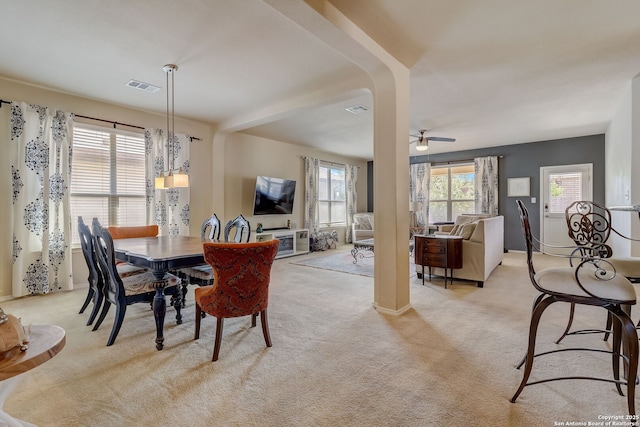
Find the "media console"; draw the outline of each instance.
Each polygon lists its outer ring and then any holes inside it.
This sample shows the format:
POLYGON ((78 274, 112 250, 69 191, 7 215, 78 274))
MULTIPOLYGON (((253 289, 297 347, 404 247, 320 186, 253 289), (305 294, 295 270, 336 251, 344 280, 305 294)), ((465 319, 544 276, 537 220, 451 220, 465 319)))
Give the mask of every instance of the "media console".
POLYGON ((271 230, 260 233, 254 233, 255 241, 260 242, 275 239, 281 240, 280 242, 276 258, 305 254, 310 252, 309 239, 309 229, 298 229, 294 230, 290 229, 278 229, 276 230, 271 230))

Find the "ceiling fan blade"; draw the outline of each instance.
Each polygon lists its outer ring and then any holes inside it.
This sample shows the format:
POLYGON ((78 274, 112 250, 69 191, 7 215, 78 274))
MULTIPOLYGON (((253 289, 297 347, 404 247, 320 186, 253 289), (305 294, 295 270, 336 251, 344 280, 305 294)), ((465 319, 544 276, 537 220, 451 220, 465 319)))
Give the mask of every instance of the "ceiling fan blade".
POLYGON ((442 142, 454 142, 457 140, 454 138, 440 137, 436 137, 428 136, 427 139, 431 141, 442 142))

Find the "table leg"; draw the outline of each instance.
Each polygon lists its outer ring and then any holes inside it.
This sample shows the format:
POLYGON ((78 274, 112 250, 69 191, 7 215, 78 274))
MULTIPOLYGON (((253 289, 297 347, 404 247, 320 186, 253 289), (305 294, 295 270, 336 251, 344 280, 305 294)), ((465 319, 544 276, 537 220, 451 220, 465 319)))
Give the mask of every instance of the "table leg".
POLYGON ((166 301, 163 287, 157 287, 153 302, 153 311, 156 324, 157 336, 155 341, 157 350, 162 350, 164 341, 163 332, 164 321, 166 313, 166 301))

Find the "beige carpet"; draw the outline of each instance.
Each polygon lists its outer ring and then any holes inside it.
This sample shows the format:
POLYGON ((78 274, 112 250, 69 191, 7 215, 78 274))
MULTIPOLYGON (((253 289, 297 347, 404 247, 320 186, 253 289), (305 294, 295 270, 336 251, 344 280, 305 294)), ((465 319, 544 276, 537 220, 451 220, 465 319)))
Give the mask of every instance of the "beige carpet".
MULTIPOLYGON (((555 422, 598 421, 598 416, 626 414, 626 398, 618 396, 612 383, 565 381, 527 387, 516 404, 508 402, 522 376, 514 367, 524 352, 530 309, 535 293, 528 280, 522 253, 510 253, 481 289, 467 283, 456 282, 445 290, 440 279, 424 285, 414 276, 411 280, 412 310, 400 317, 381 315, 373 309, 373 278, 295 265, 285 258, 274 262, 269 312, 273 348, 265 348, 260 328, 250 329, 250 318, 227 320, 219 361, 211 364, 215 320, 209 316, 203 320, 201 340, 193 341, 193 302, 190 298, 183 325, 175 325, 172 308, 168 312, 164 351, 155 351, 153 315, 146 304, 130 306, 121 331, 113 347, 105 346, 112 322, 113 311, 96 333, 84 325, 88 314, 76 314, 87 290, 25 298, 1 304, 6 312, 20 316, 27 323, 53 323, 67 330, 67 345, 57 357, 25 374, 3 408, 10 414, 42 426, 259 426, 553 426, 555 422)), ((610 374, 610 357, 591 353, 572 355, 566 353, 537 360, 533 376, 540 379, 561 372, 610 374)), ((556 348, 553 341, 563 329, 569 309, 553 305, 544 316, 539 341, 540 349, 556 348)), ((605 322, 605 313, 593 308, 579 308, 575 323, 597 327, 605 322)), ((608 345, 595 335, 566 338, 562 346, 592 344, 604 349, 608 345)), ((547 266, 559 261, 540 257, 547 266)))

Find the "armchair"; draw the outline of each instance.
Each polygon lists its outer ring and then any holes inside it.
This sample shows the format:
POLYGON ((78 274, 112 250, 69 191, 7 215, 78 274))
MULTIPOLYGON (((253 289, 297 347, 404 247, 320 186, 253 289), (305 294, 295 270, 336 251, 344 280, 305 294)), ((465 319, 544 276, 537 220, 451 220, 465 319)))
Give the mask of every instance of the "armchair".
POLYGON ((374 212, 365 212, 363 213, 357 213, 353 214, 352 233, 352 238, 353 242, 361 240, 369 239, 374 237, 374 212))

